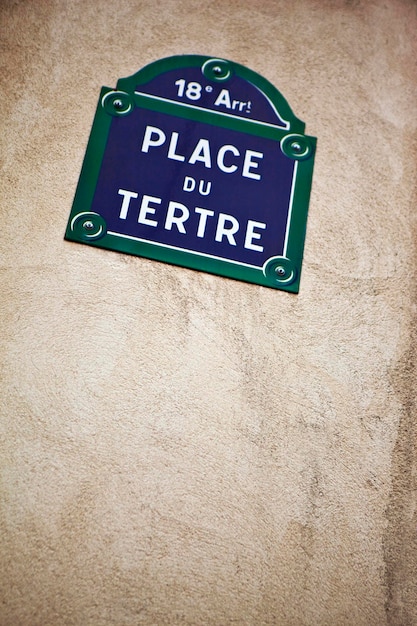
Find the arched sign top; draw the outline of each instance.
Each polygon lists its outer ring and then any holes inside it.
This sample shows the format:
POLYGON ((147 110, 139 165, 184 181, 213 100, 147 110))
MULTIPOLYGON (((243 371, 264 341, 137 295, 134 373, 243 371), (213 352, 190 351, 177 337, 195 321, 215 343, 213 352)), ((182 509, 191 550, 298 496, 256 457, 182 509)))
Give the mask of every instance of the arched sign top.
POLYGON ((159 98, 167 103, 172 102, 196 107, 203 111, 214 111, 225 116, 230 116, 279 127, 297 133, 303 133, 306 125, 294 115, 285 98, 270 82, 255 72, 241 65, 224 59, 195 55, 181 55, 162 59, 150 64, 129 77, 120 79, 117 84, 117 89, 141 96, 159 98))
POLYGON ((282 290, 298 292, 316 142, 315 138, 304 135, 304 123, 295 117, 285 99, 273 85, 256 73, 240 65, 224 59, 185 54, 160 60, 145 67, 130 77, 119 79, 115 89, 103 86, 65 236, 69 240, 149 258, 282 290))

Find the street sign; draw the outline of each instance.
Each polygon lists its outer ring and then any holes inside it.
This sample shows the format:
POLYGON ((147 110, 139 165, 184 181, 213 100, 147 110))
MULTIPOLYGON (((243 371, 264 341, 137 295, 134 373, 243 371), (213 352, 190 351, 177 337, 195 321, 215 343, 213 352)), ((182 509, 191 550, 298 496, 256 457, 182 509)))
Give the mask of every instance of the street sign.
POLYGON ((130 77, 119 79, 116 90, 103 86, 65 236, 69 240, 153 259, 287 291, 298 292, 313 168, 316 138, 304 135, 304 123, 295 117, 283 96, 264 78, 243 66, 221 59, 187 55, 167 58, 151 64, 130 77))

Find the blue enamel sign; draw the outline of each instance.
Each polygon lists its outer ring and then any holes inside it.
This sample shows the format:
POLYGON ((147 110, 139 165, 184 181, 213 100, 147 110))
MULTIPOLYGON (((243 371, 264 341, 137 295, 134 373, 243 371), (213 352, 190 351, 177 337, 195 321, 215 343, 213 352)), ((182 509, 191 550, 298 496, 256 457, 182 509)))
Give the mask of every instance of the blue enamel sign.
POLYGON ((183 56, 164 59, 148 66, 131 77, 119 80, 116 90, 103 87, 66 233, 67 239, 175 264, 288 291, 298 292, 316 139, 304 135, 304 124, 294 116, 286 101, 269 82, 246 68, 224 60, 197 56, 183 56))

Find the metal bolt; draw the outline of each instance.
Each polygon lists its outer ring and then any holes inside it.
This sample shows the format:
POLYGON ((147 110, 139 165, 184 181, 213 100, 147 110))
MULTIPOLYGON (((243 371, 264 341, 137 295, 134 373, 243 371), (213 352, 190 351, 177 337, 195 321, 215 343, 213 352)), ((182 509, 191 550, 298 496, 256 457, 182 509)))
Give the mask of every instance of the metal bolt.
POLYGON ((119 110, 123 108, 123 103, 121 99, 117 99, 113 101, 113 105, 115 109, 119 109, 119 110))
POLYGON ((84 229, 88 230, 92 230, 94 229, 94 225, 92 221, 85 221, 83 225, 84 229))
POLYGON ((219 66, 215 66, 213 69, 213 73, 217 75, 223 74, 222 73, 222 68, 219 66))
POLYGON ((302 148, 302 146, 297 142, 293 142, 291 145, 291 146, 295 152, 301 152, 302 148))
POLYGON ((275 272, 277 275, 282 277, 283 276, 286 274, 286 271, 284 267, 282 266, 278 266, 275 268, 275 272))

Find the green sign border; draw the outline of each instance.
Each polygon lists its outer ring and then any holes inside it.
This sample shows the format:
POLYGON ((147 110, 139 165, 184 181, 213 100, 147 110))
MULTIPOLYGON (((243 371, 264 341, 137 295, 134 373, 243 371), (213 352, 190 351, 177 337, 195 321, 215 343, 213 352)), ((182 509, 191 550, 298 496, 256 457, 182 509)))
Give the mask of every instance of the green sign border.
POLYGON ((197 55, 184 55, 162 59, 147 66, 130 77, 119 79, 116 90, 106 87, 102 88, 74 200, 65 235, 65 239, 211 273, 272 288, 298 293, 299 286, 316 145, 316 138, 304 135, 305 124, 294 116, 287 102, 277 89, 260 75, 245 67, 226 60, 197 55), (279 141, 285 155, 296 160, 289 220, 284 256, 270 258, 263 268, 255 268, 236 262, 178 249, 169 248, 161 244, 123 237, 107 232, 104 219, 90 209, 92 204, 113 116, 127 116, 136 107, 143 108, 279 141), (210 80, 226 83, 232 72, 254 85, 269 98, 289 128, 285 128, 204 109, 194 105, 183 104, 137 93, 136 88, 162 73, 183 67, 199 67, 210 80))

